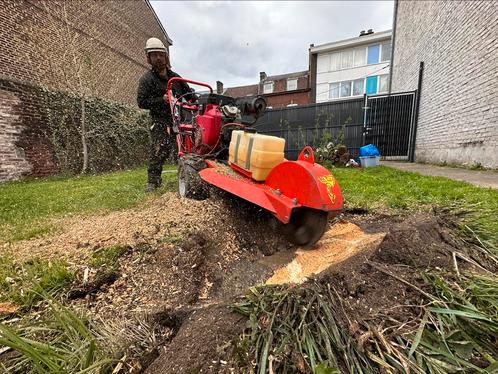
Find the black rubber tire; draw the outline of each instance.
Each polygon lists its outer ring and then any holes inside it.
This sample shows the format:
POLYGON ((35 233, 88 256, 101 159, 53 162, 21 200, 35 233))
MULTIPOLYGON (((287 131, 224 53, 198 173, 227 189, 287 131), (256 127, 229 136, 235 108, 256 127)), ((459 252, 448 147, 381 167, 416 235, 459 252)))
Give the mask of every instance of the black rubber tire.
POLYGON ((189 198, 197 200, 203 200, 209 197, 209 191, 208 187, 198 174, 199 171, 206 167, 204 160, 188 155, 181 157, 178 161, 178 195, 182 198, 189 198))
POLYGON ((293 244, 307 248, 311 248, 323 235, 327 227, 328 217, 328 213, 323 211, 307 208, 303 208, 293 212, 289 223, 284 225, 283 234, 293 244))

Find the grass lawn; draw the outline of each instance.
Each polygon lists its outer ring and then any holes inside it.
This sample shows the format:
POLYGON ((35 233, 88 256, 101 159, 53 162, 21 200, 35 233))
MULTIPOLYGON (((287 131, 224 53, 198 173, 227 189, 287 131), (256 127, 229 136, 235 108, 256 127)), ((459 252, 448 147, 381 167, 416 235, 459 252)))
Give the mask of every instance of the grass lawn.
MULTIPOLYGON (((144 191, 147 173, 145 167, 133 170, 90 176, 66 177, 55 177, 39 179, 27 179, 20 181, 0 184, 0 243, 32 238, 56 230, 47 220, 75 214, 88 214, 108 210, 116 210, 129 208, 145 200, 148 196, 144 191)), ((165 172, 163 176, 163 186, 157 193, 176 189, 176 173, 165 172)), ((166 167, 165 170, 175 170, 175 167, 166 167)))
POLYGON ((364 208, 374 211, 390 210, 394 211, 408 211, 427 210, 433 208, 448 208, 457 212, 462 212, 463 222, 483 240, 487 241, 493 247, 498 247, 498 190, 489 188, 476 187, 470 184, 441 177, 431 177, 380 166, 375 168, 358 169, 331 169, 343 192, 347 208, 364 208))

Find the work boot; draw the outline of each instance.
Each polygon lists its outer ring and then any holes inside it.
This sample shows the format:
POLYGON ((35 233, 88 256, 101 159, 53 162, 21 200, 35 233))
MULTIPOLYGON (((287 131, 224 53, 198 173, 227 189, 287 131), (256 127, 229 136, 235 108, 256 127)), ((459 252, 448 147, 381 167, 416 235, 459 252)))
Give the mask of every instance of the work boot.
POLYGON ((146 187, 145 192, 148 193, 152 192, 159 187, 157 184, 153 183, 148 183, 146 187))

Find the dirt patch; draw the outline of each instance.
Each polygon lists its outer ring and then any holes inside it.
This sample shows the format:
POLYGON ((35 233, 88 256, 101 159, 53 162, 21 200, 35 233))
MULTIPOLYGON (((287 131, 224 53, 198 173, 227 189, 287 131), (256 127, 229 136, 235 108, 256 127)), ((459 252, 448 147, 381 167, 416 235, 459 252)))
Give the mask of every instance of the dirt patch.
POLYGON ((229 372, 228 362, 229 358, 223 348, 230 344, 230 340, 236 338, 244 327, 246 319, 233 312, 225 305, 216 305, 205 308, 201 311, 194 311, 183 323, 177 334, 165 348, 158 359, 145 372, 151 374, 158 373, 218 373, 229 372))

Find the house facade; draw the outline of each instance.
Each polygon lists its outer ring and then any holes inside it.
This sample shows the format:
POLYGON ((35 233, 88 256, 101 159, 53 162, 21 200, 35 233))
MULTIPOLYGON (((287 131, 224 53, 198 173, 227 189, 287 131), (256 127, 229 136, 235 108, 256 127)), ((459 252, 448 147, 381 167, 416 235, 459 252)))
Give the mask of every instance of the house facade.
MULTIPOLYGON (((148 1, 112 0, 103 2, 88 0, 57 2, 33 0, 5 1, 0 8, 0 43, 2 50, 0 57, 0 181, 14 179, 27 175, 39 176, 56 174, 63 159, 55 155, 54 147, 67 147, 67 139, 54 141, 62 132, 54 128, 55 116, 60 120, 57 124, 66 126, 66 130, 75 133, 82 113, 76 108, 68 108, 67 103, 74 103, 75 98, 83 96, 97 100, 101 110, 112 109, 112 103, 131 107, 136 106, 136 91, 139 78, 148 68, 144 54, 145 41, 150 37, 159 37, 168 47, 172 43, 148 1)), ((68 150, 68 158, 80 157, 76 152, 68 150)), ((85 117, 89 117, 94 113, 89 108, 85 117)))
POLYGON ((233 87, 224 89, 222 82, 217 81, 217 92, 226 95, 234 97, 238 97, 256 95, 260 95, 265 98, 269 109, 308 104, 310 99, 309 74, 308 70, 286 74, 269 76, 264 72, 260 72, 260 79, 258 84, 233 87))
POLYGON ((301 71, 299 72, 291 73, 279 75, 269 76, 264 72, 260 72, 260 81, 258 87, 258 93, 266 98, 268 107, 275 108, 280 108, 290 106, 304 105, 310 103, 309 71, 301 71))
POLYGON ((450 164, 479 165, 490 168, 498 168, 498 40, 494 31, 498 28, 498 8, 496 2, 488 1, 422 1, 396 1, 395 6, 393 37, 394 45, 392 77, 392 92, 412 90, 417 89, 418 83, 420 62, 424 63, 421 84, 418 123, 416 139, 415 156, 416 161, 435 163, 445 162, 450 164))
POLYGON ((344 99, 361 96, 367 94, 388 93, 391 52, 391 31, 374 32, 369 30, 360 32, 360 36, 316 46, 312 44, 309 49, 310 71, 310 101, 315 103, 344 99))

